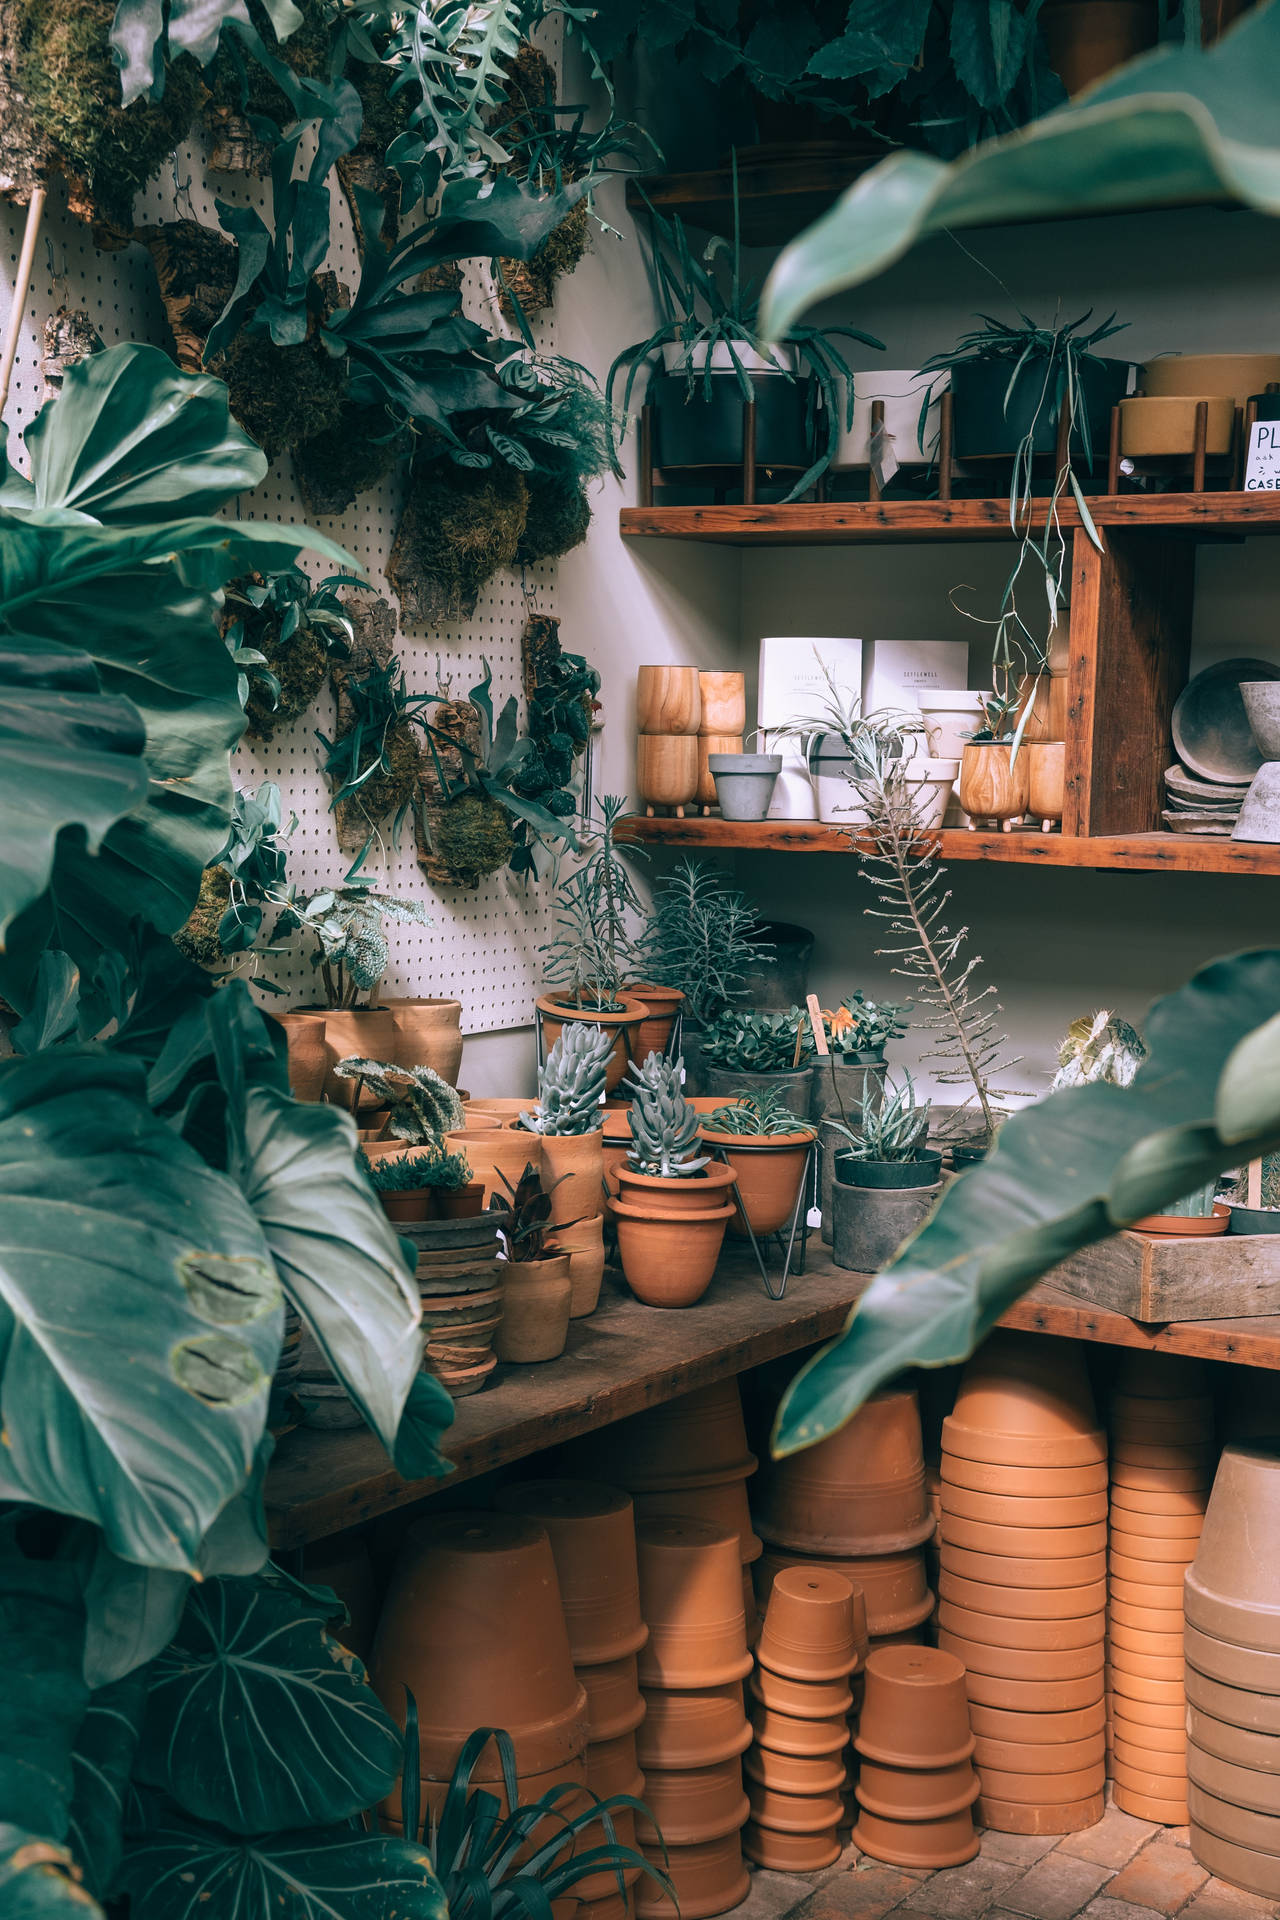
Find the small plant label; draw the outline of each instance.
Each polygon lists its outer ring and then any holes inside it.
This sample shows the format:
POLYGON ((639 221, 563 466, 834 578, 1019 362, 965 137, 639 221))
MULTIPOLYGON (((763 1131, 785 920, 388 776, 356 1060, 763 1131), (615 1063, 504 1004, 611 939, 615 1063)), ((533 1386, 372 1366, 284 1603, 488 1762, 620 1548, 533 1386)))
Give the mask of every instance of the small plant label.
POLYGON ((1280 490, 1280 420, 1257 420, 1252 427, 1248 451, 1245 481, 1245 490, 1280 490))

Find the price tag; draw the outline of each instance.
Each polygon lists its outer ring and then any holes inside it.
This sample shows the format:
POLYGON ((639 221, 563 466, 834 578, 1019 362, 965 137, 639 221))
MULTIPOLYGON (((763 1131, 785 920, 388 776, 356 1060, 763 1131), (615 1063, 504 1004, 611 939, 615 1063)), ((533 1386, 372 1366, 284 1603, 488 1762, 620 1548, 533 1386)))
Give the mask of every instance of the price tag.
POLYGON ((825 1057, 830 1053, 825 1032, 825 1027, 817 994, 811 993, 807 996, 806 1004, 816 1051, 820 1057, 825 1057))

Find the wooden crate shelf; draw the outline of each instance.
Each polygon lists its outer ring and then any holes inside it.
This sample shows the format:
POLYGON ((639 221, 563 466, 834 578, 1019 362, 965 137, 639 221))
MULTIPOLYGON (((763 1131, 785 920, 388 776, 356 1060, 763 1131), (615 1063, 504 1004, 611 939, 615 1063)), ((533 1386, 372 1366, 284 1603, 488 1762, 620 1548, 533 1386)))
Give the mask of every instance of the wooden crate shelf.
MULTIPOLYGON (((625 537, 677 539, 746 546, 856 545, 922 541, 944 543, 1013 539, 1007 497, 920 501, 802 502, 790 505, 663 506, 623 508, 619 527, 625 537)), ((1230 491, 1157 495, 1125 494, 1092 497, 1087 503, 1096 525, 1104 529, 1137 530, 1216 539, 1280 533, 1280 493, 1230 491)), ((1079 512, 1072 500, 1059 503, 1058 518, 1064 531, 1080 528, 1079 512)), ((1044 502, 1035 502, 1029 515, 1033 528, 1043 526, 1044 502)))

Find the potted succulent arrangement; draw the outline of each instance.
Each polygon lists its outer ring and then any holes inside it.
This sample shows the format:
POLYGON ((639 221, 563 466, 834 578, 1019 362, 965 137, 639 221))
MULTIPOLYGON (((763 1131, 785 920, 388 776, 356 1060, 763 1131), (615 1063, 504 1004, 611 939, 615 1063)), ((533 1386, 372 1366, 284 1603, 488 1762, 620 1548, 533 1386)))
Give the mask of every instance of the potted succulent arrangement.
POLYGON ((426 1155, 409 1153, 364 1156, 367 1175, 389 1219, 398 1222, 420 1222, 431 1218, 452 1219, 474 1217, 482 1211, 482 1187, 471 1179, 471 1169, 464 1155, 437 1150, 426 1155))
POLYGON ((878 1105, 884 1084, 886 1045, 906 1033, 905 1005, 868 1000, 860 988, 852 990, 835 1009, 821 1009, 824 1031, 829 1051, 825 1059, 817 1054, 810 1025, 804 1027, 805 1053, 810 1064, 811 1084, 810 1114, 819 1129, 819 1203, 823 1218, 823 1238, 829 1241, 831 1232, 831 1191, 834 1177, 833 1162, 840 1135, 828 1122, 842 1121, 847 1128, 851 1116, 861 1111, 865 1099, 878 1105))
POLYGON ((499 1176, 507 1193, 495 1192, 489 1199, 489 1213, 495 1220, 504 1258, 502 1267, 503 1315, 495 1344, 499 1360, 527 1365, 557 1358, 565 1349, 571 1314, 572 1287, 569 1255, 550 1243, 552 1192, 545 1188, 537 1166, 529 1162, 514 1185, 502 1172, 499 1176))
POLYGON ((930 1210, 941 1183, 941 1152, 928 1144, 930 1101, 919 1099, 910 1076, 904 1069, 902 1085, 887 1083, 882 1099, 864 1098, 857 1130, 835 1123, 850 1145, 834 1155, 832 1246, 835 1265, 858 1272, 877 1273, 930 1210))
MULTIPOLYGON (((685 857, 653 890, 651 909, 639 939, 645 978, 667 993, 676 995, 681 1008, 681 1050, 686 1070, 686 1090, 691 1094, 700 1091, 701 1035, 706 1026, 733 1002, 756 967, 772 965, 773 951, 756 908, 738 891, 728 888, 706 863, 685 857)), ((642 1048, 647 1029, 641 1028, 642 1048)))
POLYGON ((1229 1199, 1230 1217, 1228 1231, 1234 1234, 1264 1235, 1280 1233, 1280 1153, 1273 1152, 1253 1161, 1241 1172, 1235 1192, 1229 1199))
POLYGON ((540 949, 546 960, 545 971, 550 990, 535 1001, 543 1042, 552 1047, 565 1027, 576 1022, 611 1031, 615 1041, 605 1074, 610 1092, 621 1081, 648 1009, 642 998, 623 984, 642 959, 631 926, 643 915, 643 905, 615 841, 615 827, 627 804, 622 797, 610 795, 601 799, 599 820, 594 824, 595 844, 586 861, 566 876, 556 893, 555 937, 540 949))
POLYGON ((795 1005, 783 1012, 727 1008, 706 1027, 701 1040, 702 1079, 708 1094, 724 1096, 743 1090, 755 1094, 775 1093, 798 1119, 808 1120, 811 1104, 811 1067, 803 1059, 807 1015, 795 1005))
POLYGON ((543 1172, 551 1184, 551 1219, 557 1250, 569 1254, 573 1295, 571 1317, 580 1317, 595 1310, 603 1274, 604 1118, 607 1067, 616 1037, 603 1027, 574 1024, 564 1027, 539 1073, 539 1102, 533 1111, 520 1113, 518 1126, 539 1136, 543 1172))
MULTIPOLYGON (((776 1088, 757 1094, 741 1089, 731 1103, 718 1107, 706 1117, 700 1130, 703 1142, 723 1157, 736 1176, 737 1198, 753 1234, 760 1237, 782 1230, 793 1217, 809 1162, 816 1129, 812 1123, 798 1119, 776 1088)), ((745 1230, 735 1217, 727 1228, 732 1237, 745 1237, 745 1230)))
POLYGON ((651 1306, 678 1307, 693 1305, 705 1292, 713 1276, 727 1222, 735 1210, 728 1191, 736 1181, 732 1168, 710 1164, 707 1156, 699 1153, 699 1117, 681 1092, 681 1061, 653 1053, 625 1084, 633 1099, 630 1116, 631 1144, 617 1174, 620 1195, 612 1204, 622 1270, 635 1297, 651 1306))

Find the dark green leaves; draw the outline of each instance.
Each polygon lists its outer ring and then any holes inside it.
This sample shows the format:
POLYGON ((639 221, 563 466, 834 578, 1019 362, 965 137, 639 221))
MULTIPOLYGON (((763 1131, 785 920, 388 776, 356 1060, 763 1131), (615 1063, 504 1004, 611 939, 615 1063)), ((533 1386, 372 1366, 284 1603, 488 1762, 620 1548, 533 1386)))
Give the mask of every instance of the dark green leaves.
POLYGON ((76 1569, 66 1563, 27 1557, 18 1542, 19 1524, 11 1513, 0 1528, 0 1640, 6 1660, 6 1684, 0 1692, 0 1812, 15 1825, 58 1842, 66 1837, 72 1783, 71 1748, 89 1700, 82 1674, 85 1610, 76 1569))
POLYGON ((139 1671, 93 1694, 78 1732, 72 1756, 74 1788, 68 1841, 90 1890, 100 1899, 108 1893, 120 1860, 125 1797, 139 1737, 148 1684, 146 1671, 139 1671))
POLYGON ((101 1910, 76 1878, 75 1864, 66 1848, 50 1844, 10 1824, 0 1823, 0 1909, 7 1920, 102 1920, 101 1910))

